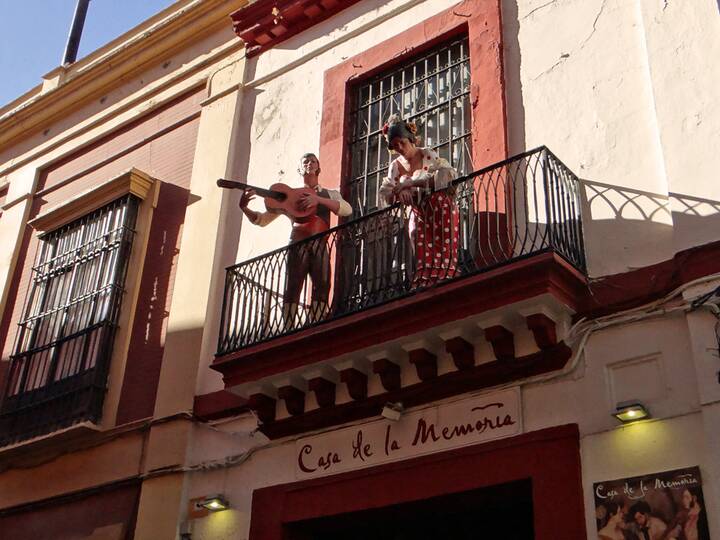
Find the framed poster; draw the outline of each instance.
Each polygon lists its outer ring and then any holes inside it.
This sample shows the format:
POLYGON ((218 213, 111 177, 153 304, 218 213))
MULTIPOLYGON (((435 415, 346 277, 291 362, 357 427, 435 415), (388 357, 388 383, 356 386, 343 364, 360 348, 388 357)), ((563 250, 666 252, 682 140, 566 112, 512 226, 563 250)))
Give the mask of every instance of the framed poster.
POLYGON ((699 467, 692 467, 647 475, 601 482, 593 484, 598 540, 709 540, 707 520, 699 467))

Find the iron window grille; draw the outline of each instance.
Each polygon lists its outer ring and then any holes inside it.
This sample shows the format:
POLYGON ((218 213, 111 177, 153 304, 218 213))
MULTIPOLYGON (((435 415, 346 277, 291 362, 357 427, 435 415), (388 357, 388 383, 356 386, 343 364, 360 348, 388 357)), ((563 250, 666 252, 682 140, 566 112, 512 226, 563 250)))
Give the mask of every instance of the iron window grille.
POLYGON ((134 195, 127 195, 85 216, 41 237, 37 255, 9 369, 0 410, 0 444, 5 445, 60 429, 81 421, 98 421, 101 415, 113 340, 118 321, 128 262, 133 240, 139 200, 134 195))
POLYGON ((399 114, 402 118, 416 123, 423 145, 435 149, 441 157, 448 160, 461 176, 472 171, 471 152, 470 72, 468 38, 464 37, 443 44, 422 55, 378 75, 355 88, 351 113, 352 132, 350 141, 351 161, 351 175, 348 183, 350 200, 356 218, 379 208, 378 188, 387 173, 390 157, 382 133, 382 127, 392 114, 399 114))

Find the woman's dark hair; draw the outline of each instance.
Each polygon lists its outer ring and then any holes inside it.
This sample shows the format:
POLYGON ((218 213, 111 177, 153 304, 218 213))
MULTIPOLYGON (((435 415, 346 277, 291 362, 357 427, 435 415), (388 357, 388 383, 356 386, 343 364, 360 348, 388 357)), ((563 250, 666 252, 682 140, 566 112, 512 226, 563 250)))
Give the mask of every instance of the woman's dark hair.
POLYGON ((385 138, 387 146, 390 150, 390 144, 394 138, 406 138, 415 145, 417 142, 416 134, 418 129, 414 123, 405 121, 398 114, 392 114, 387 123, 383 125, 382 132, 385 138))

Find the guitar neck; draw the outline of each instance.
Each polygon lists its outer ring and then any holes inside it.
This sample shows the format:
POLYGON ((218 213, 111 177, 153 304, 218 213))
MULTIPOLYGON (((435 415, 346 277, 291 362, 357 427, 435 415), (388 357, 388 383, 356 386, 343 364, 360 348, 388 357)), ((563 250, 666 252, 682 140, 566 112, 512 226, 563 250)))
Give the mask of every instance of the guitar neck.
POLYGON ((241 182, 225 179, 217 179, 217 186, 230 189, 252 189, 260 196, 264 198, 271 198, 277 200, 283 200, 287 197, 284 193, 254 186, 241 182))

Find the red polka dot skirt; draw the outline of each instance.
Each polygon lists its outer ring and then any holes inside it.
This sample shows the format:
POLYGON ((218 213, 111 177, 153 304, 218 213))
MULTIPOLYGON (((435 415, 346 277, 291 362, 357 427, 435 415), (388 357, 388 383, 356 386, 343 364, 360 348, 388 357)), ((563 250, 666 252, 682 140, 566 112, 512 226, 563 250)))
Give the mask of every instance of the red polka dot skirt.
POLYGON ((443 191, 437 191, 430 196, 424 198, 418 206, 413 206, 416 226, 415 235, 415 248, 416 270, 413 282, 413 287, 423 287, 432 285, 442 280, 454 277, 457 273, 457 266, 459 239, 459 211, 452 197, 443 191))

